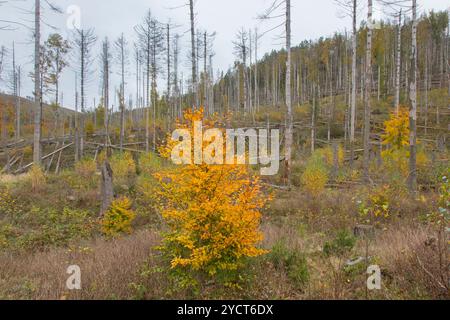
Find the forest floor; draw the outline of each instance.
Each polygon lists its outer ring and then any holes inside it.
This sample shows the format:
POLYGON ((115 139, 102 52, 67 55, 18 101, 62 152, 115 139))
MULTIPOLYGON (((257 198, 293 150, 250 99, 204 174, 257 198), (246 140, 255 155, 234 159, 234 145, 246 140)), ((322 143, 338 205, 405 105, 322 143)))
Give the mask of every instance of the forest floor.
MULTIPOLYGON (((293 188, 289 191, 278 188, 282 171, 278 177, 263 179, 266 194, 272 193, 274 198, 262 212, 261 231, 264 237, 261 247, 267 250, 267 254, 244 261, 238 283, 227 285, 212 280, 203 282, 198 290, 175 290, 174 280, 167 273, 168 264, 158 250, 166 227, 155 203, 154 192, 156 181, 153 174, 171 166, 152 154, 114 153, 110 160, 114 175, 114 194, 130 198, 135 216, 130 233, 111 238, 103 236, 99 217, 100 209, 100 169, 102 153, 73 165, 73 156, 64 155, 65 164, 59 174, 34 170, 18 175, 0 174, 0 299, 301 299, 448 299, 450 274, 448 248, 448 225, 441 218, 443 208, 449 204, 449 143, 440 146, 437 131, 430 130, 419 149, 418 158, 418 174, 419 192, 410 195, 406 187, 408 172, 407 159, 403 153, 385 157, 372 157, 370 167, 371 183, 365 183, 361 173, 362 160, 356 160, 352 169, 342 143, 336 160, 331 147, 323 143, 327 135, 325 111, 317 129, 317 149, 311 157, 308 127, 296 137, 296 152, 292 173, 293 188), (67 290, 67 267, 77 264, 81 270, 82 290, 67 290), (381 290, 367 291, 368 265, 378 265, 381 270, 381 290)), ((389 101, 374 104, 374 125, 378 134, 382 131, 383 122, 389 118, 389 101)), ((296 107, 296 121, 309 122, 307 105, 296 107)), ((282 110, 274 110, 268 115, 272 124, 282 120, 282 110)), ((338 101, 336 121, 344 121, 345 104, 338 101)), ((344 132, 338 125, 330 128, 332 136, 343 140, 344 132)), ((269 109, 261 111, 256 120, 264 123, 269 109)), ((449 115, 441 115, 441 126, 449 123, 449 115)), ((25 165, 31 158, 30 150, 25 150, 25 165)), ((54 150, 48 146, 45 154, 54 150)), ((435 126, 430 119, 430 127, 435 126)))
POLYGON ((188 290, 173 291, 173 282, 164 274, 165 264, 156 248, 161 242, 160 234, 164 229, 161 219, 141 189, 145 184, 139 175, 128 175, 114 187, 133 199, 136 215, 132 234, 110 239, 101 236, 98 220, 99 175, 85 167, 72 171, 64 171, 61 176, 49 175, 43 183, 35 184, 29 174, 16 177, 3 176, 0 183, 0 299, 220 299, 224 298, 253 299, 439 299, 449 298, 446 286, 448 282, 448 263, 447 242, 439 228, 427 221, 427 215, 438 211, 439 193, 435 190, 425 190, 413 197, 399 189, 383 187, 366 187, 358 183, 338 188, 329 188, 315 195, 298 189, 290 191, 275 191, 275 200, 264 210, 261 228, 264 235, 262 247, 269 250, 268 254, 246 262, 240 284, 232 288, 211 282, 205 284, 195 293, 188 290), (380 266, 382 273, 382 290, 366 292, 367 268, 368 264, 380 266), (69 291, 66 287, 68 265, 79 265, 82 271, 82 290, 69 291), (361 224, 374 225, 374 234, 371 238, 354 237, 354 228, 361 224), (363 215, 362 202, 374 213, 379 209, 384 212, 377 216, 363 215))

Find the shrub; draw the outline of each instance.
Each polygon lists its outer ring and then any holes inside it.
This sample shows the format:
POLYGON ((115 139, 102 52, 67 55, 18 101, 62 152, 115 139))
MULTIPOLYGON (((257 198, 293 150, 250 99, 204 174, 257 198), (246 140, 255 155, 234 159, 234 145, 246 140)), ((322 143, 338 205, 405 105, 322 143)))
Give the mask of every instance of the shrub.
POLYGON ((369 222, 380 221, 378 220, 390 218, 391 214, 389 196, 390 191, 389 186, 383 186, 373 190, 366 201, 359 201, 359 212, 361 217, 369 222))
MULTIPOLYGON (((326 147, 316 151, 318 155, 322 156, 327 166, 331 167, 334 166, 334 159, 333 148, 331 147, 326 147)), ((345 158, 345 151, 344 149, 340 144, 337 149, 337 155, 338 165, 341 166, 343 165, 345 158)))
MULTIPOLYGON (((163 236, 164 240, 161 250, 170 261, 172 272, 180 279, 179 283, 191 286, 195 284, 190 275, 202 274, 208 277, 216 276, 221 273, 234 272, 240 268, 244 259, 248 257, 254 257, 262 255, 265 251, 256 247, 262 240, 262 235, 259 229, 261 215, 260 211, 268 200, 266 195, 262 193, 260 184, 257 178, 252 179, 249 175, 246 166, 230 165, 224 166, 204 165, 180 166, 155 175, 159 182, 160 188, 158 194, 160 198, 162 215, 169 229, 163 236)), ((194 121, 203 119, 203 109, 193 112, 187 111, 185 115, 187 122, 184 126, 189 130, 193 130, 192 125, 194 121)), ((170 141, 161 154, 170 156, 172 145, 170 141)), ((211 127, 215 123, 208 121, 203 122, 204 127, 211 127)), ((184 125, 179 124, 180 128, 184 125)))
POLYGON ((290 279, 298 286, 304 286, 309 280, 309 274, 308 265, 305 256, 295 249, 291 249, 287 247, 285 240, 281 240, 276 243, 273 247, 269 255, 269 259, 270 259, 277 269, 285 269, 290 279))
POLYGON ((110 237, 114 237, 122 233, 131 233, 132 229, 131 225, 136 216, 133 210, 131 209, 132 205, 130 200, 125 197, 114 200, 109 210, 105 214, 101 222, 102 227, 102 231, 106 236, 110 237))
POLYGON ((91 159, 83 159, 75 164, 75 171, 77 175, 84 179, 89 179, 93 177, 97 171, 97 165, 95 161, 91 159))
POLYGON ((385 127, 385 134, 381 136, 383 140, 382 143, 391 147, 388 152, 392 150, 398 150, 404 147, 409 145, 409 134, 410 130, 409 125, 409 114, 407 109, 400 109, 399 114, 392 113, 389 120, 384 123, 385 127))
POLYGON ((130 186, 132 182, 136 175, 136 165, 131 153, 127 152, 117 153, 112 156, 110 160, 111 167, 113 172, 114 181, 116 185, 125 185, 130 186))
POLYGON ((44 172, 41 167, 37 165, 33 165, 28 173, 29 183, 30 181, 32 191, 36 193, 37 192, 41 192, 46 186, 46 178, 44 172))
POLYGON ((12 196, 8 189, 4 189, 0 188, 0 217, 3 216, 11 216, 21 211, 21 207, 19 202, 12 196))
POLYGON ((85 132, 87 136, 93 136, 95 132, 95 130, 94 123, 92 121, 88 121, 86 124, 85 128, 85 132))
POLYGON ((333 240, 325 242, 323 249, 323 251, 326 256, 330 256, 334 255, 337 256, 342 256, 347 253, 351 251, 354 247, 356 243, 356 237, 347 230, 340 230, 337 234, 333 240))
POLYGON ((329 171, 325 163, 323 157, 316 151, 307 163, 305 170, 301 177, 301 181, 306 191, 314 195, 319 194, 324 190, 329 178, 329 171))
POLYGON ((146 175, 150 176, 159 171, 162 167, 162 160, 160 157, 153 153, 149 152, 150 153, 145 153, 140 155, 139 160, 139 169, 140 173, 146 175))
POLYGON ((63 246, 75 241, 91 237, 93 233, 95 224, 89 212, 87 211, 65 208, 61 211, 56 209, 48 208, 42 209, 37 207, 33 207, 29 210, 15 215, 10 219, 10 223, 4 224, 0 228, 0 238, 4 245, 6 240, 7 247, 13 249, 39 249, 50 246, 63 246))

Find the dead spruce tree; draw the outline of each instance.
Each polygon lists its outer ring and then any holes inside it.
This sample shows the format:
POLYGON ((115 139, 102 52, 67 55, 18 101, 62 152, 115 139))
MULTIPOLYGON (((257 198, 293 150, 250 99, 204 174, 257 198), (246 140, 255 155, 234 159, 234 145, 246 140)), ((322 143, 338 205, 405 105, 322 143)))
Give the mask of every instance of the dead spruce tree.
POLYGON ((291 85, 291 78, 292 80, 291 71, 292 67, 291 38, 291 0, 285 0, 281 1, 277 0, 272 3, 272 4, 260 18, 263 20, 273 19, 279 17, 284 17, 284 21, 279 25, 270 30, 270 31, 278 28, 284 26, 285 30, 284 36, 286 41, 286 67, 285 100, 286 108, 287 106, 286 119, 285 146, 285 182, 289 187, 291 184, 292 156, 293 136, 293 119, 291 85), (277 10, 283 6, 284 4, 284 14, 277 15, 277 10))
POLYGON ((78 67, 78 73, 80 77, 80 93, 81 121, 79 131, 81 132, 80 137, 79 145, 79 153, 78 159, 82 158, 84 154, 85 131, 85 127, 86 95, 86 85, 89 80, 89 76, 91 72, 92 56, 92 48, 97 39, 93 29, 75 29, 73 42, 73 46, 76 52, 78 67))
POLYGON ((355 139, 356 117, 356 106, 357 76, 357 18, 358 0, 335 0, 335 1, 343 11, 344 15, 351 17, 352 21, 352 61, 351 84, 351 96, 350 119, 350 163, 353 167, 354 157, 355 139))
POLYGON ((128 64, 128 50, 127 48, 128 44, 125 38, 123 32, 120 37, 115 41, 116 60, 120 65, 120 75, 121 81, 119 93, 120 118, 120 150, 122 153, 124 144, 125 126, 125 72, 126 74, 125 68, 128 64))
MULTIPOLYGON (((243 109, 245 113, 248 113, 248 105, 249 107, 248 98, 248 92, 249 94, 248 85, 247 67, 248 47, 248 35, 247 31, 242 28, 236 35, 236 39, 233 43, 236 57, 240 60, 241 67, 243 76, 243 85, 244 89, 243 96, 243 109)), ((239 67, 238 72, 239 74, 239 67)))
POLYGON ((372 40, 374 25, 372 18, 373 12, 373 0, 368 0, 367 30, 366 57, 365 68, 365 91, 364 114, 364 132, 363 143, 364 147, 363 162, 363 174, 366 181, 370 180, 369 174, 371 145, 370 141, 371 129, 371 105, 372 83, 372 40))
POLYGON ((104 112, 104 119, 105 141, 104 145, 106 156, 110 155, 109 154, 109 108, 110 77, 111 69, 110 67, 112 58, 110 47, 110 43, 107 37, 102 41, 102 48, 100 56, 101 67, 102 87, 102 96, 104 112))

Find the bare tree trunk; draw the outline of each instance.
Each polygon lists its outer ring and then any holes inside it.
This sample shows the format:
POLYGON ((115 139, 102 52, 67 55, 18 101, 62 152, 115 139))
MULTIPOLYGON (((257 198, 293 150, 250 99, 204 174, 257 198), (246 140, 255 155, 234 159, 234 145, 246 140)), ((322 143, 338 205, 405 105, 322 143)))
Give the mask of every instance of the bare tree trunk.
POLYGON ((109 143, 109 71, 109 44, 107 38, 103 44, 103 93, 104 115, 105 137, 105 148, 106 154, 108 157, 109 143))
POLYGON ((42 98, 41 97, 40 70, 40 58, 41 54, 40 37, 40 0, 35 0, 35 27, 34 34, 35 42, 34 65, 34 82, 35 108, 34 125, 34 138, 33 161, 35 165, 41 165, 41 156, 42 152, 41 147, 41 119, 42 115, 41 102, 42 98))
POLYGON ((119 52, 120 56, 121 70, 121 79, 120 100, 120 151, 123 152, 123 148, 125 131, 125 46, 126 44, 123 32, 118 42, 119 52))
POLYGON ((417 189, 417 153, 417 145, 416 147, 417 139, 417 76, 417 0, 412 0, 412 34, 411 57, 411 72, 410 95, 410 100, 411 104, 410 109, 410 147, 409 174, 408 185, 410 192, 415 192, 417 189))
POLYGON ((402 37, 401 39, 402 23, 402 10, 400 10, 398 20, 397 42, 397 46, 396 67, 396 73, 395 94, 395 104, 396 112, 397 116, 399 114, 400 102, 400 98, 401 66, 401 43, 402 37))
POLYGON ((16 66, 15 55, 15 45, 13 41, 13 88, 15 100, 15 115, 16 119, 15 124, 15 141, 17 142, 20 138, 20 106, 19 85, 19 77, 16 66))
POLYGON ((74 119, 75 133, 74 137, 75 143, 75 162, 78 162, 80 157, 80 146, 79 139, 80 141, 79 132, 79 123, 78 116, 79 118, 78 99, 78 86, 77 88, 78 82, 78 77, 76 73, 75 75, 75 112, 74 119))
POLYGON ((259 109, 259 96, 258 77, 258 31, 259 30, 255 29, 255 69, 254 76, 255 96, 255 111, 257 112, 259 109))
POLYGON ((101 170, 102 175, 101 186, 101 200, 102 202, 100 216, 103 216, 110 207, 114 197, 113 184, 113 172, 109 163, 106 159, 103 163, 101 170))
POLYGON ((371 102, 372 80, 372 41, 373 23, 372 19, 373 5, 373 0, 368 0, 368 27, 367 34, 366 57, 365 86, 365 98, 364 121, 364 144, 363 167, 363 173, 366 180, 370 180, 369 174, 370 156, 370 151, 371 147, 370 143, 371 125, 371 102))
POLYGON ((80 118, 81 116, 80 133, 80 158, 84 157, 84 144, 85 128, 84 124, 85 108, 85 77, 86 65, 85 56, 86 52, 85 43, 85 37, 84 30, 81 30, 81 43, 80 47, 81 51, 81 67, 80 76, 81 108, 81 113, 80 118))
POLYGON ((315 151, 315 139, 316 135, 315 130, 315 125, 316 105, 316 84, 313 84, 313 98, 312 96, 313 101, 312 105, 311 124, 311 153, 312 155, 315 151))
POLYGON ((357 51, 356 53, 357 47, 357 28, 356 24, 357 12, 357 0, 353 0, 353 26, 352 49, 352 84, 351 103, 351 107, 350 130, 350 165, 353 166, 354 158, 355 131, 356 113, 356 92, 357 88, 356 79, 356 73, 357 51))
POLYGON ((425 113, 424 117, 425 125, 424 131, 425 135, 426 136, 428 132, 428 113, 429 101, 428 97, 429 85, 429 60, 428 56, 429 52, 428 46, 427 45, 425 60, 425 76, 424 74, 425 81, 424 79, 425 84, 424 88, 425 92, 425 113))
POLYGON ((197 62, 196 54, 195 33, 195 27, 194 0, 189 0, 190 10, 191 35, 191 47, 192 53, 191 51, 192 67, 192 86, 194 97, 194 108, 198 108, 198 95, 197 74, 197 69, 196 60, 197 62))
POLYGON ((286 121, 287 119, 286 134, 286 153, 285 157, 286 169, 286 183, 290 186, 291 181, 292 155, 293 133, 293 117, 292 108, 291 85, 291 0, 286 0, 286 49, 287 53, 286 72, 286 96, 287 114, 286 121))

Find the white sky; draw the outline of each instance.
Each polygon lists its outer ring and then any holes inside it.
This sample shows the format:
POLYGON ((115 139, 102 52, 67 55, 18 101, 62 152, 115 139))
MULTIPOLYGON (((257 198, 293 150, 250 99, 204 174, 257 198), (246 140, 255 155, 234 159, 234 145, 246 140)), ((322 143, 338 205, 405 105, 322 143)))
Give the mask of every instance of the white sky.
MULTIPOLYGON (((83 29, 93 27, 98 38, 93 54, 97 56, 103 38, 107 36, 114 41, 123 31, 130 45, 130 53, 132 53, 132 43, 136 38, 133 27, 141 22, 146 10, 151 9, 153 15, 161 22, 171 22, 181 26, 174 31, 181 34, 189 30, 189 14, 188 7, 169 9, 185 4, 186 0, 54 0, 52 1, 65 11, 70 5, 78 5, 81 10, 81 21, 83 29)), ((234 61, 232 42, 239 28, 253 29, 257 26, 260 33, 278 24, 276 21, 261 23, 255 18, 268 7, 274 0, 196 0, 197 28, 217 32, 214 48, 215 56, 213 62, 215 70, 226 70, 234 61)), ((293 46, 304 40, 315 39, 332 34, 337 31, 342 32, 350 26, 350 19, 342 16, 341 11, 333 0, 292 0, 292 20, 293 46)), ((0 31, 0 44, 10 48, 15 40, 18 64, 24 69, 22 93, 23 96, 31 95, 33 85, 28 75, 33 67, 32 58, 33 46, 31 42, 31 32, 23 26, 14 31, 0 31)), ((33 17, 22 9, 33 10, 34 0, 11 0, 0 8, 0 20, 14 20, 32 26, 33 17)), ((50 32, 56 32, 47 25, 55 26, 58 32, 67 37, 69 31, 66 26, 67 15, 58 15, 45 10, 43 29, 44 40, 50 32)), ((74 71, 68 67, 62 77, 61 89, 64 93, 64 106, 74 106, 74 71)), ((99 63, 97 57, 92 65, 93 74, 87 92, 88 107, 92 107, 94 98, 99 95, 99 63)), ((282 48, 281 41, 273 39, 284 30, 280 29, 265 36, 260 43, 259 56, 273 49, 282 48)), ((180 57, 185 79, 190 77, 188 55, 190 36, 187 32, 183 38, 180 57)), ((432 10, 444 10, 450 7, 448 0, 418 0, 421 12, 432 10)), ((127 96, 132 93, 135 97, 134 64, 129 65, 130 74, 127 83, 127 96)), ((118 76, 113 76, 112 88, 119 85, 118 76)), ((380 18, 384 15, 376 8, 375 18, 380 18)), ((0 83, 0 88, 8 92, 5 83, 0 83)), ((366 13, 361 10, 361 18, 366 13)), ((48 8, 44 0, 43 7, 48 8)), ((162 81, 161 88, 165 87, 162 81)))

